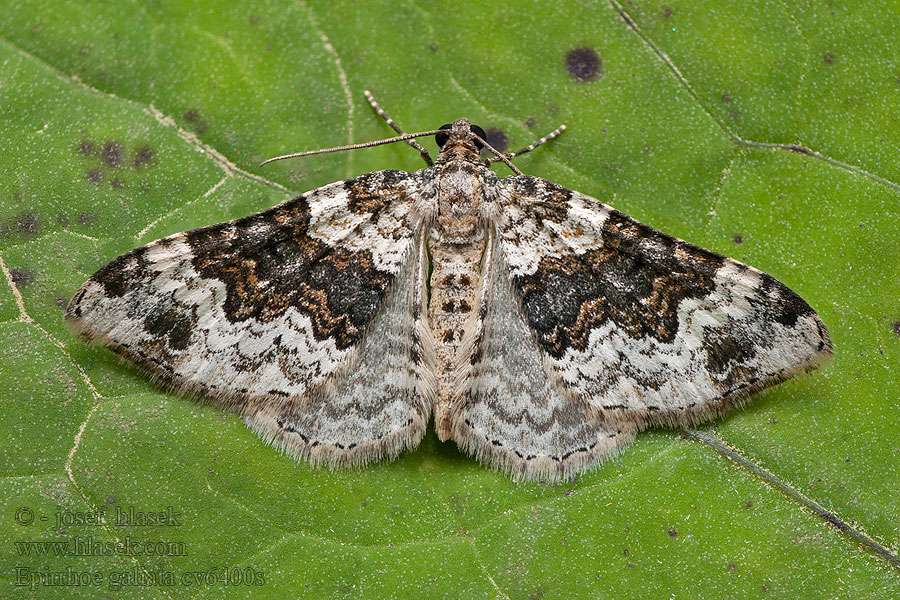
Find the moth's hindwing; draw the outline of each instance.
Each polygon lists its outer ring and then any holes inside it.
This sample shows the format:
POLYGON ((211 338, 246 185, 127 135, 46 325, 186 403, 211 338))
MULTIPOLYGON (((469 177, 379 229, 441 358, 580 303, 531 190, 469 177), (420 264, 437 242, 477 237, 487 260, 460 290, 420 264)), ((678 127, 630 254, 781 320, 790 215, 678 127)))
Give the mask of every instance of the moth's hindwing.
POLYGON ((496 235, 491 232, 483 262, 484 268, 476 313, 460 353, 459 386, 451 414, 452 438, 464 449, 474 454, 482 462, 509 474, 515 479, 565 479, 616 453, 633 439, 635 426, 628 422, 608 423, 582 403, 572 401, 568 394, 549 377, 544 367, 545 353, 530 330, 509 275, 510 270, 497 246, 496 235))

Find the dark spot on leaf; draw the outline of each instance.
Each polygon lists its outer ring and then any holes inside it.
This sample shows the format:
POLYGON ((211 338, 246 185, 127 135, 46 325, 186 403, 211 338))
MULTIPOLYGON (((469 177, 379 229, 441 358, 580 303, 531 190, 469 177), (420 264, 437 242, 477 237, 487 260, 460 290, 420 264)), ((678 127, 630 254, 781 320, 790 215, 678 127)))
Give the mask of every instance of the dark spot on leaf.
POLYGON ((895 334, 900 335, 900 320, 897 321, 892 324, 892 328, 895 334))
POLYGON ((93 212, 87 213, 83 212, 78 215, 77 219, 79 224, 85 225, 89 225, 95 222, 97 218, 97 214, 93 212))
POLYGON ((30 285, 34 282, 35 278, 34 272, 28 269, 20 268, 15 268, 10 271, 12 282, 18 286, 23 287, 30 285))
POLYGON ((123 146, 119 142, 109 141, 104 144, 100 154, 101 159, 111 167, 118 167, 121 161, 123 154, 123 146))
POLYGON ((85 178, 88 181, 92 183, 98 183, 102 181, 103 175, 101 171, 97 169, 94 169, 86 173, 85 178))
POLYGON ((623 555, 626 556, 629 554, 629 550, 626 548, 624 549, 623 550, 623 555))
POLYGON ((833 64, 835 61, 835 57, 833 53, 829 51, 824 53, 823 59, 825 63, 829 64, 833 64))
POLYGON ((577 81, 587 81, 594 80, 601 76, 601 59, 593 48, 586 47, 574 49, 569 51, 566 56, 565 63, 566 68, 570 76, 577 81))
POLYGON ((671 17, 673 13, 672 9, 669 7, 663 7, 662 12, 662 18, 667 19, 671 17))
POLYGON ((753 506, 753 502, 751 501, 746 501, 745 504, 745 508, 748 509, 752 508, 753 506))
POLYGON ((723 103, 727 103, 731 102, 732 98, 730 94, 726 93, 721 96, 721 100, 723 103))
POLYGON ((438 43, 434 42, 429 45, 429 50, 434 53, 439 49, 439 47, 438 43))
POLYGON ((38 219, 36 214, 30 212, 21 214, 16 220, 16 228, 20 233, 29 234, 36 234, 39 229, 38 219))
POLYGON ((57 297, 53 300, 57 306, 61 308, 65 308, 68 302, 67 302, 66 298, 62 297, 57 297))
POLYGON ((743 237, 739 234, 735 234, 733 238, 733 242, 736 244, 742 244, 743 242, 743 237))
POLYGON ((60 213, 56 218, 57 224, 61 227, 66 228, 69 224, 69 219, 67 215, 60 213))
POLYGON ((526 126, 530 128, 534 127, 535 123, 535 119, 531 117, 529 117, 525 122, 526 126))
POLYGON ((110 185, 114 188, 120 188, 124 186, 124 184, 122 180, 118 178, 115 178, 110 181, 110 185))
POLYGON ((737 566, 735 563, 731 562, 729 562, 727 566, 727 569, 730 570, 734 570, 738 567, 737 566))
POLYGON ((137 168, 141 167, 148 163, 152 160, 154 154, 152 149, 145 146, 138 149, 133 161, 133 166, 137 168))
POLYGON ((668 535, 671 537, 677 537, 678 533, 676 529, 673 528, 668 531, 668 535))
POLYGON ((257 15, 251 15, 249 22, 254 25, 258 23, 259 21, 259 16, 257 15))
POLYGON ((194 124, 194 128, 197 133, 200 134, 204 133, 206 129, 206 125, 203 121, 201 116, 196 110, 189 109, 183 114, 183 118, 188 122, 194 124))
POLYGON ((79 145, 78 152, 84 155, 89 155, 93 153, 94 147, 93 142, 87 140, 83 140, 79 145))
POLYGON ((777 424, 778 420, 774 418, 770 418, 769 420, 770 424, 777 424))
POLYGON ((503 130, 496 128, 488 128, 486 131, 486 138, 488 143, 496 149, 501 152, 505 151, 508 146, 509 140, 507 135, 503 130))

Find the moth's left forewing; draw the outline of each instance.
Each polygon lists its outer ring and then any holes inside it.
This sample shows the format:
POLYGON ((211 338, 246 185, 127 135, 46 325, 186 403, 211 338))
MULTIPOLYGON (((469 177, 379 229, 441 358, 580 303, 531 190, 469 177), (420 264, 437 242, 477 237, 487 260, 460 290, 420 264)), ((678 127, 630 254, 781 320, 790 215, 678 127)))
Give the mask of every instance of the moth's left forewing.
POLYGON ((585 402, 610 422, 631 422, 643 427, 654 425, 688 426, 716 416, 745 401, 749 394, 817 366, 831 355, 831 342, 822 320, 796 293, 765 273, 657 231, 589 197, 536 177, 518 176, 505 179, 505 193, 497 224, 500 246, 529 329, 544 353, 547 373, 573 400, 585 402))
POLYGON ((255 215, 170 236, 128 252, 94 274, 72 299, 65 318, 69 327, 83 338, 98 342, 130 360, 171 389, 205 398, 243 414, 257 431, 292 454, 331 464, 360 464, 414 445, 422 438, 430 409, 429 399, 417 390, 427 388, 429 366, 420 360, 423 354, 413 297, 422 294, 424 230, 415 210, 422 184, 416 174, 382 170, 325 186, 255 215))

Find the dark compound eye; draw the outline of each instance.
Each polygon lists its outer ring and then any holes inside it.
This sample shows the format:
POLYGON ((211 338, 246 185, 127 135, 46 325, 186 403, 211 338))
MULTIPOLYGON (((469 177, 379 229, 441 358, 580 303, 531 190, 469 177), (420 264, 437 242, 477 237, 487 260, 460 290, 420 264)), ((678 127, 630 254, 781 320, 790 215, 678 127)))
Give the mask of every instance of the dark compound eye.
MULTIPOLYGON (((435 135, 435 141, 439 148, 443 148, 444 144, 448 141, 450 135, 446 134, 439 133, 435 135)), ((438 129, 443 130, 449 130, 452 128, 452 124, 445 124, 438 129)))
POLYGON ((484 143, 480 140, 486 140, 487 136, 484 130, 480 126, 474 125, 470 125, 470 130, 477 135, 481 139, 476 139, 475 142, 476 147, 480 150, 484 147, 484 143))
MULTIPOLYGON (((482 139, 475 139, 475 145, 477 149, 481 149, 485 146, 481 140, 486 139, 486 133, 480 126, 474 125, 470 125, 470 130, 482 139)), ((435 135, 435 141, 440 149, 442 148, 449 138, 448 134, 439 133, 435 135)), ((449 130, 452 128, 452 124, 446 124, 440 127, 440 130, 449 130)))

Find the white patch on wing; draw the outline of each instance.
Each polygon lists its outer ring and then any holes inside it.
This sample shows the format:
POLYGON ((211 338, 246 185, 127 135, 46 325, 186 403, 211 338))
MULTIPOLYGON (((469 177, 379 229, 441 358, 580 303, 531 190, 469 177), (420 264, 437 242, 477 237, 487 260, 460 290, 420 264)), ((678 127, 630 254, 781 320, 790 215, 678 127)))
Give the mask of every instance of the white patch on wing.
POLYGON ((510 178, 511 184, 504 189, 499 220, 500 237, 503 242, 503 250, 511 276, 533 275, 537 270, 541 260, 546 257, 560 257, 570 254, 580 255, 603 244, 602 229, 611 208, 587 196, 576 193, 566 202, 567 216, 566 221, 558 222, 549 218, 543 220, 539 227, 537 220, 528 216, 525 209, 531 204, 540 205, 539 201, 516 197, 515 178, 510 178))

